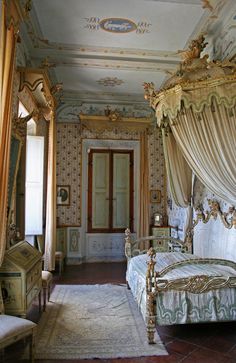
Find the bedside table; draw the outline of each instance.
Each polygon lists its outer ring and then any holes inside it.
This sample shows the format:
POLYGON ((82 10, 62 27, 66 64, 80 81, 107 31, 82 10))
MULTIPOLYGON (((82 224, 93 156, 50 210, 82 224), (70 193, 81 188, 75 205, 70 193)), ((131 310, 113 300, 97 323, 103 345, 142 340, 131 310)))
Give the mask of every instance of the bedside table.
POLYGON ((152 226, 151 229, 151 234, 156 237, 157 237, 157 239, 152 240, 152 247, 155 247, 156 251, 159 252, 168 252, 169 248, 168 247, 168 240, 158 240, 158 236, 159 237, 170 236, 170 227, 168 226, 152 226))

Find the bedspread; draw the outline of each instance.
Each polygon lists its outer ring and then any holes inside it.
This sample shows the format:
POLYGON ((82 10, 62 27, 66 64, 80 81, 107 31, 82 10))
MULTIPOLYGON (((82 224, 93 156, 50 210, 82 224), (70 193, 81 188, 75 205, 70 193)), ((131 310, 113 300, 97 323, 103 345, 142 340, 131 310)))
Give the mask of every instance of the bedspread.
MULTIPOLYGON (((158 292, 156 299, 157 315, 156 321, 158 325, 166 325, 205 322, 210 322, 236 320, 236 288, 222 288, 198 294, 187 291, 179 291, 171 290, 158 292)), ((134 257, 129 261, 126 277, 128 283, 142 313, 144 320, 146 315, 146 288, 147 254, 134 257)), ((182 266, 166 273, 162 278, 170 280, 197 275, 226 276, 236 276, 236 271, 232 268, 228 266, 205 264, 198 264, 196 265, 190 265, 182 266)), ((159 272, 164 268, 176 262, 186 260, 197 258, 193 255, 175 252, 171 253, 157 253, 156 260, 155 270, 159 272)))

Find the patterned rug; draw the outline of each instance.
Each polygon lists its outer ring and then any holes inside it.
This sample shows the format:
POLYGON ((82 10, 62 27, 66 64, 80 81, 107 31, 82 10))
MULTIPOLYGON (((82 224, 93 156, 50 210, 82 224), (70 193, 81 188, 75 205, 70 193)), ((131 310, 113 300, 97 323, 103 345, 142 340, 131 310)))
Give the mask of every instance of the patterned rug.
POLYGON ((144 322, 131 293, 124 285, 117 285, 105 284, 103 285, 57 285, 54 289, 46 309, 39 323, 36 341, 36 359, 88 359, 97 358, 104 359, 109 358, 149 356, 168 355, 158 335, 156 335, 156 345, 151 345, 147 344, 146 330, 144 322))

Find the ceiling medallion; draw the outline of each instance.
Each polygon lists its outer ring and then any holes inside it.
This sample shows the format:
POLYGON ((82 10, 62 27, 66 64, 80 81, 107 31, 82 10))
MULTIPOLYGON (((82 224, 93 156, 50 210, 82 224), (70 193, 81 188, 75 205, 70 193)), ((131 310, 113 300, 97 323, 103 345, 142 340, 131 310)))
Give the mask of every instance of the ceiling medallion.
POLYGON ((120 85, 123 83, 124 83, 124 81, 119 79, 116 77, 105 77, 107 78, 102 78, 96 82, 104 86, 108 86, 112 87, 120 85))
POLYGON ((87 28, 90 30, 96 30, 94 31, 101 29, 108 32, 121 34, 135 31, 137 34, 141 34, 148 33, 151 31, 149 29, 151 25, 152 24, 145 21, 140 21, 136 23, 131 20, 124 18, 109 18, 101 19, 97 17, 88 17, 90 18, 85 18, 86 22, 85 28, 87 28))
POLYGON ((101 29, 102 29, 109 32, 118 33, 127 33, 136 30, 137 26, 134 22, 128 19, 120 18, 107 18, 105 19, 104 19, 99 22, 101 29))

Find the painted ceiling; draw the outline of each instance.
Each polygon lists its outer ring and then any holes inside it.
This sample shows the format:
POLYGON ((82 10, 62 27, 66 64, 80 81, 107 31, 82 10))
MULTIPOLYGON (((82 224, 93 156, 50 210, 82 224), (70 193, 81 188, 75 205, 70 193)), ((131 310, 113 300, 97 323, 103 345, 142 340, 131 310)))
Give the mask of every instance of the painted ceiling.
MULTIPOLYGON (((187 48, 191 40, 204 32, 211 45, 210 53, 215 51, 213 44, 222 26, 222 19, 228 16, 231 22, 235 21, 235 0, 94 0, 32 0, 32 8, 28 18, 22 26, 22 36, 24 41, 27 63, 35 67, 47 67, 53 84, 62 83, 62 90, 59 101, 60 118, 72 119, 80 112, 102 112, 106 106, 119 107, 127 111, 132 109, 133 114, 149 112, 148 106, 143 96, 143 82, 154 82, 156 88, 160 88, 163 83, 176 69, 181 59, 179 51, 187 48)), ((25 0, 20 0, 23 6, 25 0)))

